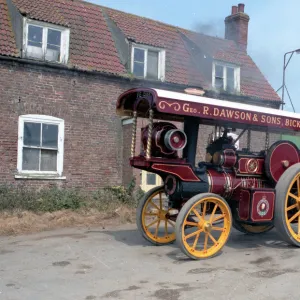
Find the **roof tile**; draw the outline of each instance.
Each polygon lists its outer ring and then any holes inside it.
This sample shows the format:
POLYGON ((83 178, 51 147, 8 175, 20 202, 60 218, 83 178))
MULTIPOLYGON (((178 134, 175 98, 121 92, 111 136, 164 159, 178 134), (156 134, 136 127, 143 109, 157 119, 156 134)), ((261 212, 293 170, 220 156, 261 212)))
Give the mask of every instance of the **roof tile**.
POLYGON ((160 22, 144 18, 107 8, 103 8, 106 12, 127 37, 130 37, 134 42, 151 46, 162 48, 166 49, 166 81, 169 82, 180 84, 203 86, 206 84, 203 76, 195 67, 188 51, 185 47, 184 43, 180 36, 179 32, 177 28, 160 22))
MULTIPOLYGON (((165 81, 176 84, 198 86, 209 89, 211 85, 197 67, 181 35, 184 34, 200 48, 216 59, 241 64, 241 93, 247 96, 270 100, 280 101, 280 99, 250 57, 244 52, 240 51, 233 41, 203 35, 156 21, 78 0, 12 0, 21 13, 33 19, 69 27, 71 32, 70 43, 70 53, 69 66, 82 70, 91 70, 121 75, 127 73, 125 66, 121 63, 112 34, 104 17, 104 12, 117 25, 127 38, 137 43, 163 48, 166 50, 166 72, 165 81)), ((6 2, 6 0, 0 0, 0 55, 18 56, 19 54, 14 37, 6 2)))
POLYGON ((215 59, 239 65, 241 69, 241 91, 242 95, 269 100, 280 101, 280 98, 254 62, 246 52, 239 49, 235 42, 215 37, 205 36, 205 35, 185 30, 181 31, 200 48, 215 59))
POLYGON ((16 48, 16 44, 12 28, 9 14, 6 2, 6 0, 0 0, 0 53, 1 55, 14 56, 14 57, 18 56, 18 52, 16 48))

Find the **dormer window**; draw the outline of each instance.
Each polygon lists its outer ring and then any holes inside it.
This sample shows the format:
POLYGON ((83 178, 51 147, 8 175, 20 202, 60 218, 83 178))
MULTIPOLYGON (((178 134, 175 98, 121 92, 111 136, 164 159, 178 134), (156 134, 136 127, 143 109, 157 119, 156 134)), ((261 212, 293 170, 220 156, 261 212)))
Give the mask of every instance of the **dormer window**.
POLYGON ((69 30, 63 27, 36 21, 25 19, 24 24, 24 29, 23 56, 30 59, 35 59, 47 61, 52 62, 63 63, 67 63, 68 59, 69 47, 69 30))
POLYGON ((131 71, 135 77, 156 80, 164 80, 165 74, 165 50, 160 49, 148 46, 138 45, 133 45, 132 49, 131 62, 131 71))
POLYGON ((228 93, 232 93, 239 92, 240 90, 240 68, 237 66, 229 63, 221 62, 214 62, 213 64, 212 77, 212 87, 219 91, 227 91, 228 93))

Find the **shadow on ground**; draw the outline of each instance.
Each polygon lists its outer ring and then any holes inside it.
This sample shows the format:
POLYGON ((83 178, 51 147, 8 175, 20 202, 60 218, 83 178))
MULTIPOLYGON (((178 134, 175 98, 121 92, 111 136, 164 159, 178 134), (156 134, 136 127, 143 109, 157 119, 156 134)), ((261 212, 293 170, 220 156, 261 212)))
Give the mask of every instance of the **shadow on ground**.
MULTIPOLYGON (((229 253, 231 248, 240 251, 244 251, 245 255, 249 255, 250 252, 265 248, 266 249, 270 248, 274 249, 292 251, 294 254, 294 251, 300 251, 300 249, 290 245, 283 241, 280 236, 275 229, 263 234, 255 235, 249 235, 241 233, 234 229, 232 229, 231 235, 226 245, 227 250, 229 253)), ((130 229, 128 230, 115 230, 93 231, 87 231, 86 234, 105 234, 110 236, 114 239, 129 246, 140 246, 150 248, 156 248, 157 246, 153 245, 147 241, 142 237, 137 229, 130 229)), ((173 260, 175 264, 179 264, 184 263, 190 261, 190 260, 186 255, 182 253, 178 246, 176 242, 172 244, 167 245, 168 253, 160 251, 156 253, 158 257, 164 256, 168 257, 173 260)), ((220 251, 217 256, 222 255, 222 251, 220 251)))
POLYGON ((140 234, 137 229, 127 229, 125 230, 100 230, 102 231, 92 230, 86 231, 85 234, 93 235, 97 235, 97 234, 101 235, 104 234, 108 235, 112 237, 117 241, 127 245, 130 246, 140 246, 144 247, 151 246, 152 244, 145 240, 140 234))
MULTIPOLYGON (((256 249, 261 247, 282 249, 291 248, 295 249, 295 247, 291 246, 285 242, 284 242, 275 229, 272 230, 266 233, 255 235, 250 235, 244 234, 232 229, 231 236, 227 242, 226 247, 237 249, 243 249, 247 250, 256 249)), ((91 230, 86 232, 88 234, 102 234, 106 234, 112 237, 116 240, 130 246, 138 245, 141 246, 151 246, 152 244, 145 240, 141 235, 137 229, 131 229, 127 230, 113 230, 95 231, 91 230)))

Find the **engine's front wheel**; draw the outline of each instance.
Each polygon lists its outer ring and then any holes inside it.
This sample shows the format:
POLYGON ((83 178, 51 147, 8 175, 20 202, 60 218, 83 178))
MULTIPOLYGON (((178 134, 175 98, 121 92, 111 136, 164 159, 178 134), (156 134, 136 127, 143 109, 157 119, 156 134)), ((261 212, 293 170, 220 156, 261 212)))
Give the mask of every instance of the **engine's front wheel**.
POLYGON ((210 193, 203 193, 193 197, 184 204, 178 215, 175 228, 177 242, 182 251, 189 257, 193 259, 202 259, 214 256, 221 250, 226 243, 231 233, 232 217, 231 211, 227 201, 218 195, 210 193), (208 213, 207 207, 211 207, 211 213, 208 213))
POLYGON ((152 189, 147 192, 143 197, 139 203, 137 210, 137 216, 136 220, 137 226, 142 235, 145 239, 153 244, 158 245, 165 245, 174 242, 175 238, 175 230, 174 232, 175 224, 176 214, 171 214, 173 210, 168 208, 168 200, 165 195, 164 186, 160 186, 152 189))

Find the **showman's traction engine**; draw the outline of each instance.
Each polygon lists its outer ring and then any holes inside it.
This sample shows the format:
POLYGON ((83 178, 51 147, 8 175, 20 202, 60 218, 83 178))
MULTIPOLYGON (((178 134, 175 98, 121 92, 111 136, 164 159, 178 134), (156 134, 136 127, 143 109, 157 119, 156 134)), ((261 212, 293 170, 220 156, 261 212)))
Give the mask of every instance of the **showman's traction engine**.
POLYGON ((271 109, 264 109, 249 105, 240 104, 238 108, 232 102, 154 89, 139 88, 127 91, 118 98, 117 109, 119 115, 132 117, 132 139, 130 163, 132 167, 159 175, 164 183, 160 186, 155 186, 147 192, 139 203, 137 210, 137 225, 144 238, 155 245, 163 245, 176 241, 183 252, 192 259, 208 258, 217 254, 227 242, 233 227, 241 232, 249 234, 261 234, 270 231, 274 226, 285 241, 300 248, 300 153, 298 148, 292 141, 280 140, 270 145, 270 132, 300 131, 296 127, 290 128, 300 120, 300 115, 271 109), (201 130, 203 125, 213 127, 206 149, 205 160, 196 163, 197 147, 205 143, 201 130), (265 134, 264 149, 253 151, 251 145, 251 134, 258 131, 265 134), (137 117, 148 119, 148 124, 141 129, 141 151, 136 155, 137 117), (237 143, 246 132, 247 136, 243 143, 248 145, 241 149, 236 148, 237 143), (215 115, 214 111, 224 111, 228 108, 232 113, 215 115), (248 116, 241 121, 235 116, 248 116))

